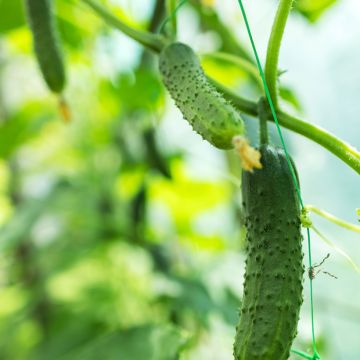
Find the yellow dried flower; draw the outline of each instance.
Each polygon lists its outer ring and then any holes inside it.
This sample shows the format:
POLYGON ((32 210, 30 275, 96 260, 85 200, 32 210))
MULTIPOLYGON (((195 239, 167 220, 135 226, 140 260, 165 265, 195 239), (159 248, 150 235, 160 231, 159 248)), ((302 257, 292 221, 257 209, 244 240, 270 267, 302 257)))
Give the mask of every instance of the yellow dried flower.
POLYGON ((248 141, 245 137, 241 136, 234 136, 233 140, 233 144, 235 149, 239 156, 241 161, 242 168, 247 171, 253 172, 254 168, 261 169, 262 165, 260 161, 261 155, 259 151, 250 146, 248 141))

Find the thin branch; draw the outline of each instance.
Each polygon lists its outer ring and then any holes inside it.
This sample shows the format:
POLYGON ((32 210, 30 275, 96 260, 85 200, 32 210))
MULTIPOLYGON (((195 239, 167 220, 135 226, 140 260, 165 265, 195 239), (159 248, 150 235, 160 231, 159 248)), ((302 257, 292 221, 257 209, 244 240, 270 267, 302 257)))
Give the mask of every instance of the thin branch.
POLYGON ((166 44, 166 40, 163 36, 154 34, 138 29, 133 28, 125 23, 97 2, 92 0, 81 0, 89 6, 102 18, 110 25, 127 35, 141 44, 154 51, 159 53, 166 44))
POLYGON ((353 224, 339 218, 327 212, 312 205, 307 205, 305 206, 306 210, 311 211, 320 216, 340 226, 352 231, 356 232, 360 232, 360 226, 358 225, 353 224))
POLYGON ((232 90, 220 83, 216 80, 208 76, 209 81, 231 102, 234 106, 240 110, 240 111, 252 116, 257 117, 258 115, 258 111, 256 102, 241 97, 232 90))
POLYGON ((153 33, 157 32, 160 25, 165 15, 165 0, 157 0, 154 6, 153 14, 152 14, 148 29, 149 32, 153 33))
MULTIPOLYGON (((322 146, 331 152, 360 174, 360 154, 358 150, 324 129, 318 126, 309 123, 294 116, 290 115, 283 111, 278 111, 278 120, 280 125, 286 128, 304 136, 322 146)), ((243 98, 225 86, 211 79, 215 86, 223 93, 225 97, 233 103, 240 111, 252 116, 258 117, 258 111, 256 102, 243 98)), ((273 118, 269 115, 268 121, 273 121, 273 118)))
POLYGON ((359 151, 344 141, 322 128, 299 119, 282 111, 278 112, 278 118, 280 125, 312 140, 325 148, 342 160, 360 174, 360 155, 359 151))
POLYGON ((260 124, 260 145, 264 145, 269 143, 269 137, 268 130, 267 121, 268 113, 267 115, 268 103, 266 97, 262 97, 259 101, 258 105, 258 109, 260 124))
POLYGON ((265 78, 270 92, 271 98, 274 104, 275 108, 277 108, 278 102, 277 84, 278 76, 278 62, 281 43, 288 16, 292 6, 293 0, 280 0, 280 2, 274 21, 268 45, 267 52, 265 70, 265 78))
POLYGON ((177 2, 176 0, 167 0, 167 12, 169 17, 170 15, 169 21, 171 25, 171 38, 174 39, 176 38, 177 28, 177 18, 175 12, 176 12, 177 2))

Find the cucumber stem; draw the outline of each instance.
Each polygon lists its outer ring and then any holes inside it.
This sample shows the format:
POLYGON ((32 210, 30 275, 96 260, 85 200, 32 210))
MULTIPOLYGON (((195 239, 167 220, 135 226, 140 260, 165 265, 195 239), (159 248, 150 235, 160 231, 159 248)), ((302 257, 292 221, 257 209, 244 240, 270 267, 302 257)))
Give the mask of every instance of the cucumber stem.
POLYGON ((261 97, 258 103, 258 112, 260 123, 259 121, 260 128, 259 126, 260 132, 260 143, 261 145, 265 145, 269 143, 269 138, 267 122, 268 117, 267 110, 268 106, 267 105, 267 100, 263 97, 261 97))
MULTIPOLYGON (((332 134, 326 130, 320 127, 298 118, 279 109, 278 114, 278 121, 281 126, 306 137, 322 146, 326 149, 331 152, 358 173, 360 174, 360 152, 355 148, 341 139, 332 134)), ((256 117, 258 116, 257 103, 251 100, 246 99, 238 95, 234 91, 212 79, 212 83, 216 86, 218 90, 222 92, 226 99, 230 100, 234 106, 244 113, 256 117)), ((270 113, 267 121, 274 121, 270 113)))

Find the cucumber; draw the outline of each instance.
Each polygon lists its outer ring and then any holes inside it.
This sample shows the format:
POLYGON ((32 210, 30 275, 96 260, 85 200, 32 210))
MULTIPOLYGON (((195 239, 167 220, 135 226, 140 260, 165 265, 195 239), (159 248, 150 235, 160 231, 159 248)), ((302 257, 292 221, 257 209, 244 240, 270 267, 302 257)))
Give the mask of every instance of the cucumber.
POLYGON ((159 66, 163 81, 171 96, 182 113, 184 117, 191 125, 196 132, 213 145, 221 149, 230 149, 233 147, 232 140, 235 135, 242 135, 244 132, 244 124, 240 115, 236 110, 215 88, 209 81, 202 68, 199 59, 190 47, 181 43, 175 42, 165 47, 160 54, 159 62, 159 66))
POLYGON ((283 150, 269 145, 261 145, 260 150, 261 155, 262 169, 249 172, 244 171, 242 175, 242 189, 245 223, 247 230, 247 253, 243 300, 240 313, 240 319, 237 327, 234 348, 234 356, 236 360, 283 360, 288 359, 291 345, 296 334, 299 313, 302 302, 303 256, 301 244, 302 240, 300 217, 300 206, 292 176, 283 150))
POLYGON ((53 0, 25 0, 25 7, 26 9, 28 22, 33 35, 34 50, 43 76, 50 90, 56 93, 61 93, 65 85, 66 79, 64 63, 60 46, 59 38, 52 9, 53 0))

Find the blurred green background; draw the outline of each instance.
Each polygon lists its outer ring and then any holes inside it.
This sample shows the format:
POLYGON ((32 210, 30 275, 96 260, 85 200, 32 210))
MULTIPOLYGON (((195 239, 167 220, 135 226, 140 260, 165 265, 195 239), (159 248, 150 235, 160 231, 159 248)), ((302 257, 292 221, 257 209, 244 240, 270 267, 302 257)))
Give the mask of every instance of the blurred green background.
MULTIPOLYGON (((45 87, 32 52, 31 34, 25 24, 21 0, 0 0, 0 360, 88 359, 157 360, 189 359, 232 360, 232 346, 241 298, 244 266, 244 230, 242 225, 239 164, 234 154, 214 149, 190 129, 164 90, 158 75, 156 57, 120 33, 108 27, 86 6, 76 0, 56 0, 56 11, 67 60, 68 82, 65 96, 71 108, 72 121, 65 125, 58 112, 57 100, 45 87)), ((360 110, 360 57, 358 17, 360 6, 357 0, 298 0, 286 31, 279 65, 287 72, 281 76, 285 106, 360 148, 359 114, 360 110)), ((356 360, 360 358, 360 292, 359 277, 345 260, 313 235, 314 260, 319 261, 330 251, 332 256, 323 266, 340 279, 319 275, 314 282, 315 316, 319 351, 326 360, 356 360)), ((321 147, 285 130, 287 144, 298 166, 304 199, 349 221, 356 222, 355 208, 360 207, 359 176, 321 147)), ((237 1, 204 1, 191 1, 179 11, 179 39, 191 45, 201 54, 222 50, 239 54, 240 49, 250 52, 237 1)), ((219 81, 250 97, 259 97, 259 88, 250 75, 231 63, 203 56, 205 69, 219 81)), ((159 22, 154 17, 155 2, 146 0, 105 1, 119 16, 155 32, 159 22)), ((246 4, 260 54, 264 55, 276 1, 262 0, 246 4)), ((314 216, 313 221, 328 237, 360 263, 360 237, 314 216)), ((311 342, 307 279, 296 347, 309 351, 311 342)), ((256 144, 257 122, 247 118, 248 133, 256 144)), ((271 128, 273 142, 278 143, 275 129, 271 128)))

